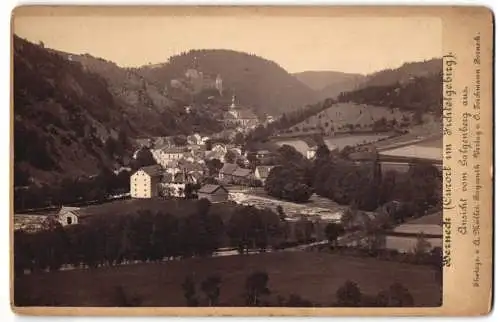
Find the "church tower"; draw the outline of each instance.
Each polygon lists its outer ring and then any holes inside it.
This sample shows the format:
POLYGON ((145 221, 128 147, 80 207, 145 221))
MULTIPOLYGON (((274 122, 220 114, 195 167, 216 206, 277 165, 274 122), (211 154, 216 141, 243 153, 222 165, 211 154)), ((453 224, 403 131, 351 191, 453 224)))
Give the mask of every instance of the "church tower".
POLYGON ((239 118, 239 114, 237 109, 236 106, 235 99, 235 95, 233 94, 232 98, 232 102, 229 109, 229 113, 233 115, 234 117, 238 119, 239 118))
POLYGON ((223 91, 222 82, 222 78, 220 74, 218 74, 216 78, 215 85, 215 86, 218 91, 220 96, 222 96, 222 89, 223 91))

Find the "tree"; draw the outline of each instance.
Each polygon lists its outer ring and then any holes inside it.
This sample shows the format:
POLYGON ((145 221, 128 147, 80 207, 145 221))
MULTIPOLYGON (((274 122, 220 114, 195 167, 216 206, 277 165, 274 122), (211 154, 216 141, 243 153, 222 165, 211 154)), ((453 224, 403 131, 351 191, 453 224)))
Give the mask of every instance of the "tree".
POLYGON ((206 163, 209 173, 210 176, 216 176, 219 172, 222 167, 223 167, 223 163, 218 159, 211 159, 206 162, 206 163))
POLYGON ((440 247, 435 247, 431 250, 430 255, 430 260, 431 264, 435 271, 435 276, 436 282, 438 282, 441 286, 443 275, 442 277, 443 269, 443 257, 442 248, 440 247))
POLYGON ((412 116, 412 122, 417 125, 422 124, 423 122, 423 113, 419 110, 418 110, 414 112, 412 116))
POLYGON ((330 243, 330 245, 333 241, 336 247, 338 242, 338 237, 344 233, 344 229, 341 224, 335 223, 330 223, 326 225, 325 230, 325 234, 328 239, 330 243))
POLYGON ((387 202, 391 201, 392 198, 394 194, 394 190, 396 187, 396 185, 398 174, 396 171, 392 170, 387 172, 386 172, 382 179, 381 183, 378 190, 379 191, 378 196, 378 204, 381 205, 387 202))
POLYGON ((181 229, 181 235, 183 236, 182 243, 183 252, 185 256, 210 256, 219 246, 220 240, 224 227, 223 223, 219 215, 215 214, 209 214, 208 210, 202 210, 203 206, 202 205, 207 201, 202 199, 198 201, 200 204, 197 212, 183 219, 181 229))
POLYGON ((207 151, 211 151, 212 149, 212 147, 213 145, 211 140, 206 140, 205 143, 205 148, 207 151))
POLYGON ((267 272, 260 271, 256 271, 247 277, 245 285, 246 295, 246 304, 249 306, 261 306, 261 300, 262 296, 268 295, 271 293, 267 285, 269 278, 267 272))
POLYGON ((279 204, 276 208, 276 210, 278 214, 281 221, 285 221, 286 219, 286 215, 282 206, 280 205, 279 204))
POLYGON ((329 150, 327 145, 323 143, 319 145, 318 146, 316 153, 315 163, 320 162, 328 161, 330 156, 330 150, 329 150))
POLYGON ((361 292, 357 284, 349 280, 337 290, 337 305, 344 307, 355 307, 359 306, 361 302, 362 296, 361 292))
POLYGON ((424 233, 420 233, 417 238, 417 241, 415 246, 413 250, 413 253, 417 256, 417 260, 420 260, 424 255, 428 254, 431 250, 431 245, 425 238, 423 234, 424 233))
POLYGON ((242 132, 237 132, 233 140, 234 144, 238 146, 244 145, 245 143, 245 137, 242 132))
POLYGON ((305 179, 304 174, 292 166, 289 165, 285 166, 275 166, 270 172, 266 180, 265 187, 267 194, 277 198, 298 202, 304 202, 308 201, 312 194, 312 189, 304 183, 305 179))
POLYGON ((197 191, 200 187, 199 184, 188 183, 185 185, 184 192, 185 199, 196 199, 197 197, 197 191))
POLYGON ((205 294, 208 302, 208 306, 216 306, 218 303, 219 298, 220 294, 220 290, 221 278, 216 275, 215 275, 207 277, 201 284, 201 289, 205 294))
POLYGON ((123 287, 124 286, 119 285, 114 288, 115 296, 114 294, 115 298, 114 301, 116 306, 121 307, 136 307, 140 305, 141 301, 139 297, 135 296, 130 297, 132 296, 127 295, 123 287))
POLYGON ((137 152, 135 163, 134 166, 135 169, 140 169, 140 168, 152 165, 156 165, 157 164, 151 152, 148 148, 144 147, 137 152))
POLYGON ((258 249, 265 250, 271 237, 279 234, 279 225, 280 221, 278 216, 272 211, 260 210, 251 206, 245 206, 237 209, 231 217, 227 225, 227 232, 232 245, 238 248, 240 253, 248 252, 251 249, 258 249))
POLYGON ((196 294, 196 286, 192 276, 186 276, 186 277, 182 285, 182 286, 184 293, 184 298, 185 296, 187 306, 193 307, 194 306, 198 306, 198 300, 196 294))
POLYGON ((411 294, 406 287, 401 284, 396 282, 390 286, 388 290, 383 291, 378 294, 377 299, 377 303, 379 306, 390 307, 408 307, 414 305, 414 300, 411 294))
POLYGON ((341 223, 345 230, 350 230, 355 227, 355 222, 358 215, 358 211, 357 206, 356 204, 352 204, 349 208, 344 211, 341 217, 341 223))
POLYGON ((177 146, 183 146, 187 145, 187 138, 184 136, 174 136, 173 139, 174 144, 177 146))
POLYGON ((25 169, 21 167, 16 163, 14 165, 14 186, 25 186, 29 184, 30 182, 30 174, 28 169, 25 169))

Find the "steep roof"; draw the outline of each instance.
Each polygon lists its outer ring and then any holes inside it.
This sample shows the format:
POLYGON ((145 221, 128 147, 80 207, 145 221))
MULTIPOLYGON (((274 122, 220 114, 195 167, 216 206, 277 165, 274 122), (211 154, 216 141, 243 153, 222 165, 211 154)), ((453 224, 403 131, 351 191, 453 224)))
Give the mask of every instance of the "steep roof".
POLYGON ((226 119, 236 119, 236 117, 230 113, 228 112, 224 112, 223 114, 223 118, 226 119))
POLYGON ((76 207, 62 206, 59 212, 59 214, 61 214, 69 212, 73 212, 77 211, 81 209, 80 207, 76 207))
POLYGON ((170 183, 172 181, 173 177, 171 173, 164 173, 161 181, 163 183, 170 183))
POLYGON ((174 174, 173 181, 175 183, 193 183, 196 181, 194 177, 193 179, 193 176, 189 174, 181 172, 174 174))
POLYGON ((220 185, 211 184, 207 184, 203 186, 198 190, 198 193, 211 194, 215 193, 217 190, 222 189, 227 192, 228 192, 227 189, 220 185))
POLYGON ((274 166, 263 166, 261 165, 256 167, 256 171, 261 178, 267 178, 270 172, 274 166))
POLYGON ((158 177, 163 175, 163 171, 160 165, 150 165, 152 166, 148 166, 140 168, 139 170, 141 170, 148 174, 149 176, 154 177, 158 177))
POLYGON ((173 147, 168 147, 162 150, 163 153, 172 154, 176 153, 175 154, 187 152, 187 147, 183 146, 171 146, 173 147))
POLYGON ((250 175, 252 171, 249 169, 242 168, 238 167, 232 174, 233 176, 240 177, 246 177, 250 175))
POLYGON ((233 174, 234 170, 235 172, 237 168, 238 170, 238 165, 236 164, 229 163, 225 163, 222 168, 221 167, 220 173, 225 174, 233 174))
POLYGON ((251 111, 244 109, 240 109, 242 110, 238 110, 239 116, 240 118, 249 119, 257 119, 257 116, 251 111))

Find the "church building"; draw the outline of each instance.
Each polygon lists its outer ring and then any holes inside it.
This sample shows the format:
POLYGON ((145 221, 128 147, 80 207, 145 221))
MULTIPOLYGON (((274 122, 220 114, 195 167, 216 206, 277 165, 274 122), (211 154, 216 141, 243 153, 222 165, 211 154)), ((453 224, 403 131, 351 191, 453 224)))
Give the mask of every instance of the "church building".
POLYGON ((226 126, 237 126, 249 129, 254 127, 258 125, 259 123, 258 117, 250 110, 236 105, 235 98, 234 94, 232 98, 232 103, 229 108, 228 112, 224 113, 224 122, 226 126))

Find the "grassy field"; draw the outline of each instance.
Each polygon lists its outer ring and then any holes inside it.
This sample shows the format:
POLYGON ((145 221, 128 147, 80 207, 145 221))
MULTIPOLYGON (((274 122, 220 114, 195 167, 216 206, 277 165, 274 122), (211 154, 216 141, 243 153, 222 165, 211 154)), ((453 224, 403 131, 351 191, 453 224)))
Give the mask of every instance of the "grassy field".
POLYGON ((435 282, 433 270, 427 267, 378 260, 370 258, 357 258, 326 253, 304 252, 282 252, 254 255, 248 255, 201 259, 193 259, 156 264, 140 264, 90 270, 77 270, 35 274, 18 277, 15 289, 20 294, 31 299, 36 304, 50 303, 54 305, 75 306, 117 306, 115 287, 122 286, 128 297, 138 297, 141 306, 186 306, 181 285, 187 274, 193 273, 198 286, 204 278, 212 274, 219 274, 222 278, 220 305, 233 306, 243 305, 244 284, 247 276, 256 270, 265 270, 269 273, 270 300, 274 300, 277 295, 286 296, 295 293, 308 300, 325 305, 329 305, 336 300, 336 290, 348 279, 357 283, 363 293, 374 295, 394 282, 399 282, 406 286, 412 294, 417 306, 439 306, 439 285, 435 282))

